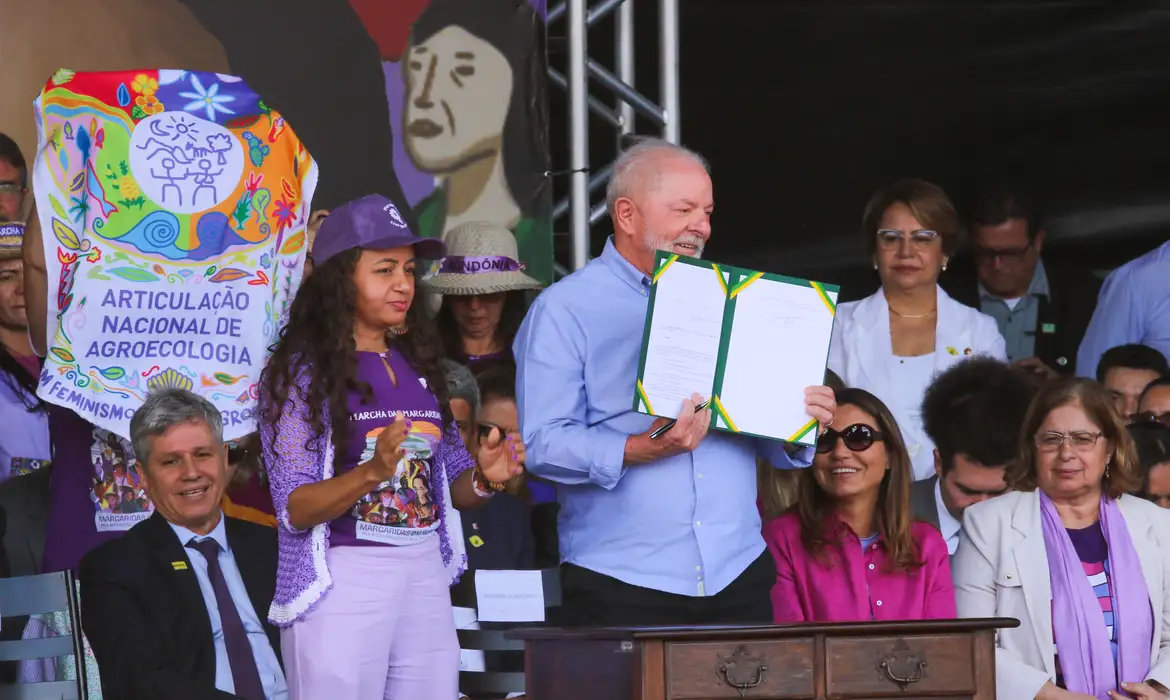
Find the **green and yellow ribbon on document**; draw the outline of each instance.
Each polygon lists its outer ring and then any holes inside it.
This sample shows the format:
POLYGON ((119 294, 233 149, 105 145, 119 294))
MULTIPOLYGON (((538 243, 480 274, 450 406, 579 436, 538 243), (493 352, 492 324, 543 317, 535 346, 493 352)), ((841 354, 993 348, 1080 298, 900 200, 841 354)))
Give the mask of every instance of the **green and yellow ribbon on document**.
POLYGON ((659 251, 653 274, 633 403, 634 410, 649 415, 676 418, 684 401, 695 393, 711 400, 713 429, 805 445, 815 444, 817 423, 805 413, 804 387, 823 384, 839 289, 834 285, 740 268, 659 251))

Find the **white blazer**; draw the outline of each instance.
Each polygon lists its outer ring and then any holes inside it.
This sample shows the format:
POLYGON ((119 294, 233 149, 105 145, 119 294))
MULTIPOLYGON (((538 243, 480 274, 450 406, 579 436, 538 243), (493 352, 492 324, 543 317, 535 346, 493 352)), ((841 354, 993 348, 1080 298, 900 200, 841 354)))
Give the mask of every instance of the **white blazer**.
MULTIPOLYGON (((858 302, 843 303, 838 306, 829 352, 828 367, 841 377, 846 386, 864 389, 881 399, 894 413, 910 454, 916 479, 928 478, 934 474, 933 444, 923 429, 919 415, 899 415, 894 398, 899 389, 893 378, 892 369, 897 360, 893 352, 889 318, 889 308, 884 292, 880 291, 858 302)), ((934 368, 936 376, 961 360, 976 355, 987 355, 1006 362, 1006 346, 994 319, 954 300, 938 286, 937 291, 937 317, 934 368)))
MULTIPOLYGON (((1051 581, 1042 527, 1038 491, 1009 493, 969 507, 964 514, 960 545, 951 563, 959 617, 1003 617, 1020 619, 1020 627, 1000 630, 997 635, 996 664, 997 697, 1024 700, 1034 698, 1044 684, 1055 677, 1055 649, 1051 611, 1051 581)), ((1164 685, 1170 684, 1170 584, 1170 513, 1143 499, 1123 494, 1118 503, 1139 559, 1152 606, 1154 622, 1150 672, 1147 678, 1120 679, 1124 682, 1140 682, 1152 679, 1164 685)))

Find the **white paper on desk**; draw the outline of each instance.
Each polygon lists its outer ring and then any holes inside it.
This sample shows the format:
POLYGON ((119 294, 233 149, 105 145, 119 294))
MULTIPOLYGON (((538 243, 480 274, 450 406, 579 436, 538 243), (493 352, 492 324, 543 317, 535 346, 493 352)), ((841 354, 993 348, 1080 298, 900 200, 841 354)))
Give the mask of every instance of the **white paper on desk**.
POLYGON ((654 415, 671 418, 678 417, 683 402, 696 393, 707 400, 713 387, 727 295, 714 270, 676 261, 655 282, 654 303, 647 343, 646 360, 641 380, 643 389, 654 415))
MULTIPOLYGON (((834 315, 815 288, 762 278, 750 284, 737 295, 720 398, 723 406, 739 431, 789 441, 811 420, 805 409, 804 388, 823 384, 834 315)), ((810 431, 800 442, 813 444, 816 431, 810 431)), ((836 303, 837 292, 825 291, 828 298, 836 303)))
POLYGON ((499 571, 477 570, 475 574, 475 584, 477 599, 478 617, 480 622, 543 622, 545 618, 545 606, 543 594, 543 580, 540 570, 532 571, 513 570, 499 571))

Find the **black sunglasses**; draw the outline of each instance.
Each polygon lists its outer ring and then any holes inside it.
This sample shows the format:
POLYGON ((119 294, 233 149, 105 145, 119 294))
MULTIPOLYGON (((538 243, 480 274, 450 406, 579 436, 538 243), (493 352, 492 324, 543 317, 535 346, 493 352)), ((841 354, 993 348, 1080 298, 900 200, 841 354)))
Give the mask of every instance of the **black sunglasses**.
POLYGON ((883 440, 883 436, 880 432, 866 424, 857 423, 848 426, 839 431, 829 428, 817 439, 816 452, 822 454, 831 452, 840 438, 848 449, 855 452, 861 452, 872 446, 875 442, 883 440))
POLYGON ((1136 415, 1132 424, 1152 423, 1160 423, 1170 428, 1170 411, 1161 413, 1156 413, 1152 411, 1146 411, 1136 415))

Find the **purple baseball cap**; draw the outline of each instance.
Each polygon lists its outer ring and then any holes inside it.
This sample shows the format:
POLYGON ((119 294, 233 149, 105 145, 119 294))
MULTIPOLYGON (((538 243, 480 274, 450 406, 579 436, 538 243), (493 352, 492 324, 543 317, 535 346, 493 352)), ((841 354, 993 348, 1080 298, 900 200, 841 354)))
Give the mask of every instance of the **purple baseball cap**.
POLYGON ((375 193, 348 202, 331 211, 321 224, 312 248, 314 264, 319 265, 338 254, 354 248, 375 249, 386 249, 407 246, 413 246, 418 257, 430 260, 439 260, 445 256, 445 245, 440 239, 420 237, 413 233, 396 205, 386 197, 375 193))

